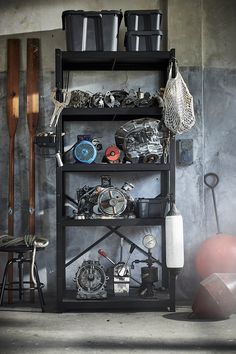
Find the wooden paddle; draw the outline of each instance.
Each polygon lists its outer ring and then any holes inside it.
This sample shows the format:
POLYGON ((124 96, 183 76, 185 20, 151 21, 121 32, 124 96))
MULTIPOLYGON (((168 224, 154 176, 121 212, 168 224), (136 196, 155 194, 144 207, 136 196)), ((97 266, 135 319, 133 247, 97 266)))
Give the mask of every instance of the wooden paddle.
MULTIPOLYGON (((29 230, 29 234, 34 235, 35 233, 35 144, 34 142, 38 123, 39 115, 39 49, 39 39, 31 38, 27 40, 27 119, 29 134, 29 213, 28 220, 29 230)), ((32 291, 31 293, 31 300, 34 299, 32 291)), ((31 286, 33 286, 32 279, 31 280, 31 286)))
MULTIPOLYGON (((15 135, 18 121, 19 117, 19 82, 20 60, 20 39, 8 39, 7 44, 7 119, 9 135, 10 139, 9 144, 9 174, 8 179, 9 183, 8 200, 8 234, 12 236, 14 235, 14 149, 15 135)), ((12 289, 13 275, 13 264, 8 268, 8 277, 9 289, 12 289)), ((12 291, 8 291, 8 303, 12 303, 13 296, 12 295, 12 291)), ((8 259, 12 259, 13 253, 8 253, 8 259)))

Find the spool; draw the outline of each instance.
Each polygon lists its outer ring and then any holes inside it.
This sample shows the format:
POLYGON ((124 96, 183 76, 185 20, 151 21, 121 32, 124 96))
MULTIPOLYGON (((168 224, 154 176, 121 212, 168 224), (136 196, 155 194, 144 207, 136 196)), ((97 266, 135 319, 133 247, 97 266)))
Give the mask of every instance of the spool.
POLYGON ((178 271, 179 269, 183 268, 184 264, 184 249, 183 226, 183 220, 181 215, 177 209, 174 203, 173 203, 170 210, 167 215, 165 219, 166 237, 166 264, 167 268, 178 271))
POLYGON ((105 152, 105 156, 106 160, 110 163, 119 163, 120 161, 120 153, 121 155, 120 151, 116 145, 112 145, 108 147, 105 152))

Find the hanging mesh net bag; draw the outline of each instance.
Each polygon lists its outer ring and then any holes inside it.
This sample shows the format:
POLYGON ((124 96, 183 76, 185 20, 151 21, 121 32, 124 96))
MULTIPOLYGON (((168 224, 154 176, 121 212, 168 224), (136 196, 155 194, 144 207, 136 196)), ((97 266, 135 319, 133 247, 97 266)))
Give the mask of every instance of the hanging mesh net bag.
POLYGON ((193 98, 189 91, 187 86, 182 77, 179 71, 176 61, 170 63, 170 70, 163 97, 164 103, 164 122, 167 128, 175 134, 180 134, 189 130, 190 130, 195 123, 195 119, 193 103, 193 98), (177 76, 173 77, 173 70, 175 70, 176 75, 177 76))

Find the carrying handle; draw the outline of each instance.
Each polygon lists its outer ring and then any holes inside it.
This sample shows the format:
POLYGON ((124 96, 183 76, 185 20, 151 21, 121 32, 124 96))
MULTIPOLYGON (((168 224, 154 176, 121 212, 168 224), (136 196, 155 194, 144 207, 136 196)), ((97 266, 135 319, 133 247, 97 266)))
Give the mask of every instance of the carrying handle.
POLYGON ((215 173, 208 173, 204 175, 204 181, 205 185, 212 189, 213 189, 217 186, 219 182, 219 178, 217 174, 215 173))
POLYGON ((217 174, 215 173, 208 173, 204 175, 204 182, 206 186, 207 186, 211 189, 212 193, 213 203, 215 215, 217 227, 217 233, 219 234, 221 233, 220 228, 218 215, 216 201, 214 188, 218 185, 219 181, 219 178, 217 174))

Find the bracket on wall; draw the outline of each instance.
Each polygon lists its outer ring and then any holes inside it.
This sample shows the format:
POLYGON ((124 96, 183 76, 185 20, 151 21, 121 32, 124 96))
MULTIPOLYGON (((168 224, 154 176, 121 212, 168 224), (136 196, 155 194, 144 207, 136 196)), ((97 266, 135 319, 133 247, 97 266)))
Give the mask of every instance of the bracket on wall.
POLYGON ((193 164, 193 139, 181 139, 176 141, 176 161, 177 165, 182 166, 188 166, 192 164, 193 164))

